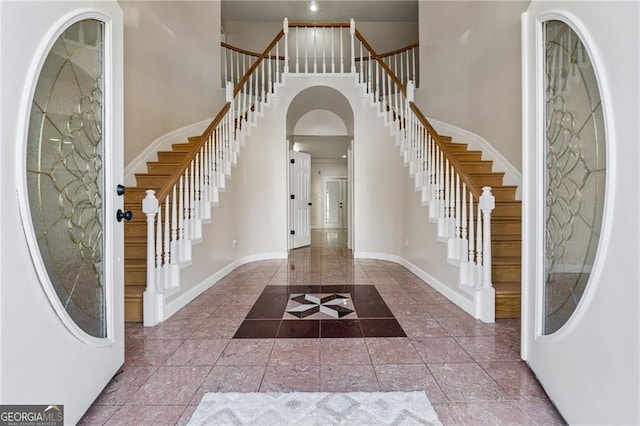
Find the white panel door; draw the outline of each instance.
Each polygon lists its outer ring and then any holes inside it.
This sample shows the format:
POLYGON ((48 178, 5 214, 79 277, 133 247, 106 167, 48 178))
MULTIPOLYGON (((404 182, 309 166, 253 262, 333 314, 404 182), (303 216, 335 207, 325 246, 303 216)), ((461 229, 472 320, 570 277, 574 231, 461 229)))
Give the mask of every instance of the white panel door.
POLYGON ((3 108, 9 102, 13 110, 2 109, 2 123, 12 123, 2 129, 3 141, 11 133, 15 161, 2 160, 2 168, 13 170, 10 186, 18 191, 17 215, 2 207, 3 237, 1 242, 3 255, 1 307, 0 384, 0 404, 64 405, 64 424, 75 424, 124 362, 123 224, 115 218, 124 205, 116 187, 123 178, 123 28, 122 11, 116 1, 79 2, 9 2, 1 5, 3 49, 2 64, 10 62, 12 67, 3 68, 2 86, 18 87, 2 97, 3 108), (16 227, 7 223, 17 217, 16 227), (15 40, 5 44, 8 36, 15 40))
POLYGON ((348 182, 346 178, 324 178, 324 228, 347 228, 348 192, 348 182))
POLYGON ((311 205, 310 195, 311 189, 310 177, 311 169, 311 155, 302 152, 292 151, 292 159, 294 160, 292 177, 293 185, 292 189, 293 219, 293 226, 291 230, 293 233, 293 248, 299 248, 310 244, 311 240, 311 219, 310 221, 311 205))

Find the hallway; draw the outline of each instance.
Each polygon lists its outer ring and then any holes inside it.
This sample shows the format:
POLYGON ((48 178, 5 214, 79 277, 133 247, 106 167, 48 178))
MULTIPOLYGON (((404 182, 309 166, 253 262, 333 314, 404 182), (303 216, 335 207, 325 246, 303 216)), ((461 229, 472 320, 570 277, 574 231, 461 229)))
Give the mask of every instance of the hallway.
POLYGON ((520 320, 497 320, 495 324, 485 324, 473 319, 402 266, 389 262, 353 258, 346 246, 346 232, 336 230, 313 230, 311 246, 291 251, 288 261, 275 260, 251 263, 238 268, 167 321, 153 328, 145 328, 138 324, 126 324, 126 360, 121 372, 110 383, 84 417, 81 424, 186 424, 205 392, 372 391, 396 391, 425 390, 443 424, 564 424, 562 420, 519 355, 520 320))

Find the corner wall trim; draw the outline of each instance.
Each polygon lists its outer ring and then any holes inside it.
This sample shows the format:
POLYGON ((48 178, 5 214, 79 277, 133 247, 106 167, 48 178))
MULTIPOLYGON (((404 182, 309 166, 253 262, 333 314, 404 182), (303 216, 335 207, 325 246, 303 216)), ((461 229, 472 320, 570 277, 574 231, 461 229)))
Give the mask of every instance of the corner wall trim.
POLYGON ((505 184, 513 185, 517 185, 516 199, 522 199, 522 174, 492 145, 484 138, 467 130, 440 121, 432 118, 428 118, 436 130, 440 134, 445 134, 452 137, 454 141, 464 141, 472 148, 482 150, 486 155, 488 160, 492 160, 497 170, 505 172, 505 184))
POLYGON ((426 283, 470 315, 475 318, 475 306, 473 301, 463 296, 463 294, 457 292, 447 285, 426 272, 404 258, 399 256, 384 253, 370 252, 354 252, 354 258, 382 260, 396 263, 403 266, 416 275, 426 283))
POLYGON ((201 282, 185 292, 181 294, 174 299, 166 303, 165 308, 165 318, 162 320, 165 321, 197 297, 210 288, 234 270, 243 265, 258 261, 278 259, 287 259, 289 253, 285 252, 273 252, 271 253, 264 253, 246 256, 236 260, 230 263, 201 282))
POLYGON ((210 118, 179 128, 159 137, 149 145, 133 160, 124 168, 124 182, 125 186, 135 186, 135 173, 146 173, 146 162, 157 160, 157 152, 163 150, 170 150, 172 144, 177 143, 186 142, 188 137, 197 136, 201 135, 214 118, 210 118))

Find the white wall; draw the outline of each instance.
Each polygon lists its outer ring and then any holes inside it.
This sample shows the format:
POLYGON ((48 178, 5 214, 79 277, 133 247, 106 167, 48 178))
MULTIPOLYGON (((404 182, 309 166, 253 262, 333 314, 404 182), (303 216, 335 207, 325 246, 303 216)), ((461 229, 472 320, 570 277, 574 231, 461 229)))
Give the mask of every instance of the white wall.
POLYGON ((520 16, 526 9, 529 1, 423 1, 419 1, 420 42, 420 86, 415 95, 416 103, 426 115, 477 134, 489 141, 516 169, 521 170, 521 81, 520 16))
POLYGON ((640 37, 640 2, 532 2, 524 21, 525 77, 523 179, 524 183, 523 206, 523 282, 525 293, 523 308, 523 358, 528 361, 550 397, 570 424, 640 424, 640 226, 638 221, 640 169, 639 127, 640 55, 637 44, 640 37), (542 132, 536 132, 544 102, 541 88, 536 87, 536 69, 541 69, 535 53, 537 20, 559 18, 572 25, 588 49, 599 81, 605 119, 607 158, 605 214, 598 252, 590 279, 580 304, 566 325, 552 336, 539 336, 542 306, 537 305, 537 291, 543 287, 544 272, 537 260, 542 259, 544 225, 543 209, 544 201, 543 175, 544 168, 542 132))
POLYGON ((220 47, 220 1, 139 1, 119 0, 124 12, 125 24, 125 165, 129 163, 157 138, 181 127, 215 116, 224 103, 224 92, 221 88, 220 47))

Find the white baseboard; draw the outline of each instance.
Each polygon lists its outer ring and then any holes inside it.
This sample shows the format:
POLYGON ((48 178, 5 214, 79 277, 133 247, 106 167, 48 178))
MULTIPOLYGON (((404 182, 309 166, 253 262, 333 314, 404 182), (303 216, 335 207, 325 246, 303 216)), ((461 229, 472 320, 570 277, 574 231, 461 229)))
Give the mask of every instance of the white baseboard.
POLYGON ((438 133, 444 135, 451 136, 455 141, 468 143, 469 148, 483 151, 483 159, 493 161, 496 171, 500 171, 505 173, 504 180, 505 185, 516 185, 518 188, 516 192, 516 199, 522 199, 522 174, 498 151, 485 139, 478 135, 458 127, 428 117, 428 119, 438 133))
MULTIPOLYGON (((400 256, 383 253, 371 252, 354 252, 354 258, 371 259, 389 261, 402 265, 421 279, 430 286, 473 317, 475 317, 475 306, 473 301, 467 298, 461 293, 459 293, 446 284, 442 282, 404 258, 400 256)), ((459 284, 455 283, 456 287, 459 284)))
POLYGON ((171 150, 171 145, 175 143, 186 143, 188 137, 197 136, 201 135, 214 118, 210 118, 199 122, 188 125, 170 132, 160 137, 144 149, 144 151, 140 154, 125 167, 124 172, 124 185, 130 187, 136 185, 135 178, 135 173, 146 173, 146 162, 157 160, 157 152, 164 150, 171 150))
POLYGON ((252 262, 276 259, 286 259, 288 255, 287 252, 273 252, 271 253, 264 253, 246 256, 236 260, 230 263, 201 282, 178 296, 170 302, 166 302, 164 311, 165 317, 163 321, 168 319, 177 312, 201 294, 210 288, 234 270, 241 266, 252 262))

